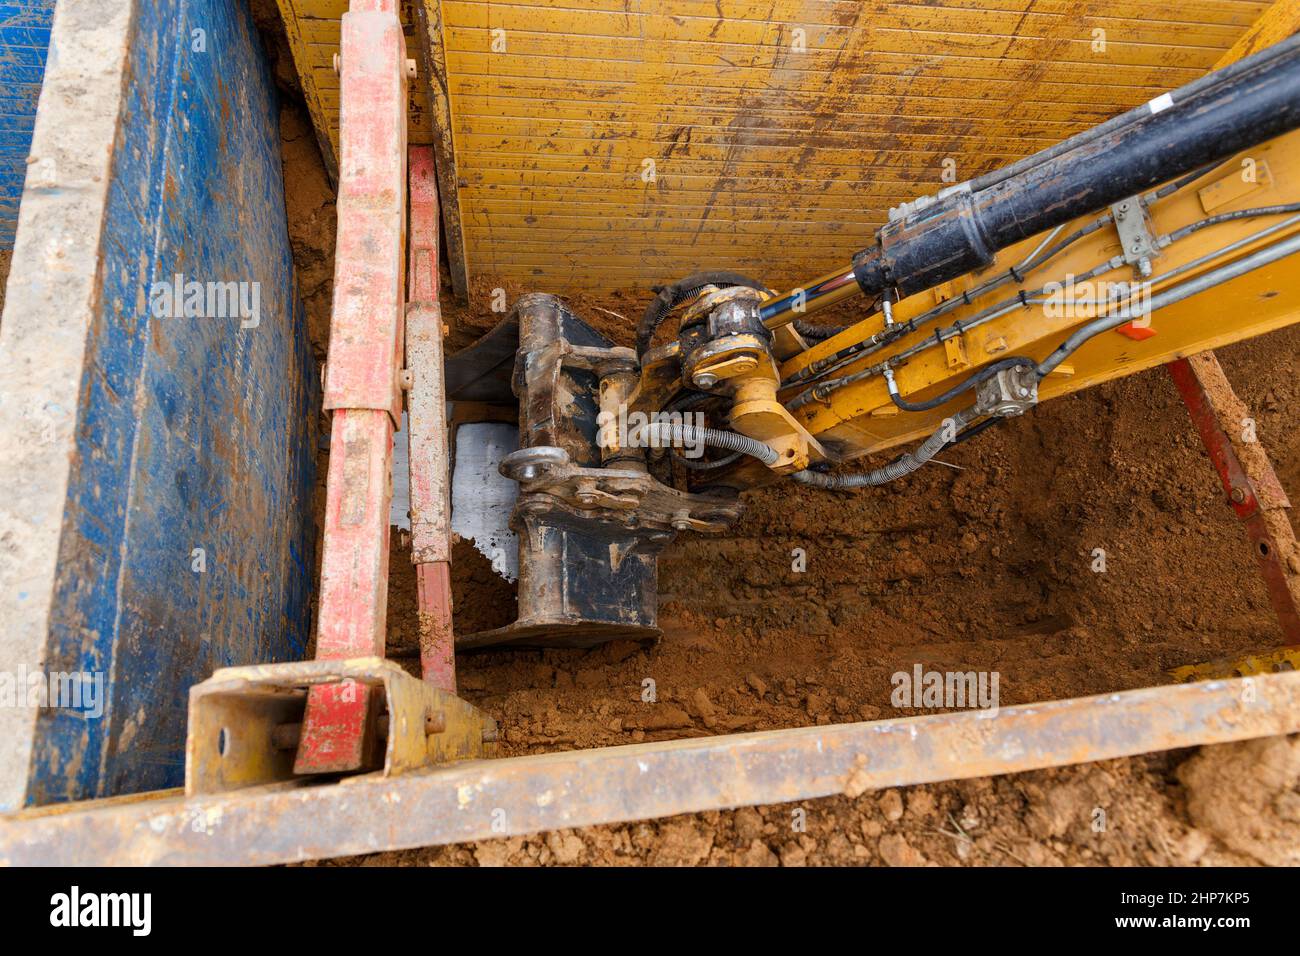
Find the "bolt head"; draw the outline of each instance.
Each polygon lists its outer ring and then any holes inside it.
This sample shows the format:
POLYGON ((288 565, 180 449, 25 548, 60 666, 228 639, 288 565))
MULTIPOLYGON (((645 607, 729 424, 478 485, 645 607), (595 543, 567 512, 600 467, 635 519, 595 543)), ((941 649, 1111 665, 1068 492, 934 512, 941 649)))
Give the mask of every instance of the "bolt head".
POLYGON ((717 376, 711 373, 705 372, 695 376, 694 380, 696 385, 702 388, 708 389, 713 387, 717 384, 718 380, 717 376))

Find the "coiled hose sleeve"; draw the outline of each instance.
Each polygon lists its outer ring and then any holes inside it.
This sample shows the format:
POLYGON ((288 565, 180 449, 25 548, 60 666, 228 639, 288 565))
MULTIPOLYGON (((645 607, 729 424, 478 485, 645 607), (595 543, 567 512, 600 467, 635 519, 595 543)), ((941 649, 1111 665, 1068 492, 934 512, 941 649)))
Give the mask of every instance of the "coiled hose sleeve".
POLYGON ((733 452, 719 459, 709 461, 695 460, 674 452, 674 458, 689 470, 700 472, 724 467, 733 463, 742 456, 742 452, 733 452))
POLYGON ((868 472, 845 474, 828 474, 807 470, 794 473, 791 477, 799 483, 823 489, 838 490, 882 485, 906 476, 920 468, 951 443, 948 434, 959 432, 978 416, 972 407, 951 416, 913 452, 905 453, 893 462, 868 472))
POLYGON ((796 319, 793 324, 800 335, 807 339, 821 341, 832 337, 843 331, 849 325, 838 326, 820 325, 796 319))
POLYGON ((766 286, 740 274, 726 271, 706 271, 689 276, 660 289, 643 314, 637 329, 636 346, 638 357, 643 356, 648 350, 655 334, 666 317, 679 305, 697 296, 706 286, 741 286, 766 292, 766 286))
POLYGON ((755 458, 770 467, 777 463, 779 456, 775 450, 756 440, 735 432, 670 422, 652 422, 635 428, 628 435, 628 446, 638 446, 642 441, 653 437, 661 447, 666 440, 671 447, 699 444, 745 454, 755 458))

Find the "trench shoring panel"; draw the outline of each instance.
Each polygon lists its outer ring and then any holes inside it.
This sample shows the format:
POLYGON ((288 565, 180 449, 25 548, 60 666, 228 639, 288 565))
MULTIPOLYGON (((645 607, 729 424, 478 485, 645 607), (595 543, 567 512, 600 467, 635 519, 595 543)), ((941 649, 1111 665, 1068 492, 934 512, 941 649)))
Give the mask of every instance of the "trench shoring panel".
POLYGON ((51 671, 83 675, 96 699, 69 706, 0 707, 0 806, 18 806, 176 786, 182 781, 188 690, 220 666, 304 657, 308 636, 317 388, 287 237, 275 90, 253 22, 242 0, 63 0, 57 11, 0 336, 0 536, 1 671, 9 674, 51 671))

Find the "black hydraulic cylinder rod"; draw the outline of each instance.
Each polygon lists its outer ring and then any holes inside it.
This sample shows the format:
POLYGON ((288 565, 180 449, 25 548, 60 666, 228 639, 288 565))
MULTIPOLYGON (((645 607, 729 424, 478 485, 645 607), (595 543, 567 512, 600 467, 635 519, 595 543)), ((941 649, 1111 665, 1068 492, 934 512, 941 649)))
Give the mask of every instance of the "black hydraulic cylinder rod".
POLYGON ((956 189, 878 231, 876 244, 853 257, 853 275, 862 291, 870 296, 892 288, 901 296, 914 294, 991 264, 997 253, 1010 245, 1134 195, 1300 127, 1300 47, 1260 58, 1254 67, 1241 62, 1219 83, 1199 82, 1189 96, 1182 91, 1150 102, 1147 115, 977 192, 956 189))
MULTIPOLYGON (((971 191, 978 192, 1086 143, 1117 130, 1149 115, 1150 105, 1146 103, 1028 157, 976 178, 969 183, 971 191)), ((1231 77, 1256 67, 1274 58, 1291 54, 1300 48, 1300 33, 1296 33, 1251 56, 1236 61, 1218 70, 1206 74, 1171 92, 1169 96, 1171 102, 1181 102, 1231 77)))

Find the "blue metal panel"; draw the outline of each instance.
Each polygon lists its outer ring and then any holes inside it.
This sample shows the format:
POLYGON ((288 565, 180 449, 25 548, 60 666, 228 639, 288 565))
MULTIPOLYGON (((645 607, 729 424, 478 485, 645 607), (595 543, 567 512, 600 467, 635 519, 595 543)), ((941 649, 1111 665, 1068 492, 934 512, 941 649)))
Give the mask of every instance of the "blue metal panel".
POLYGON ((182 782, 187 690, 218 666, 302 658, 307 644, 313 557, 312 497, 318 388, 293 271, 285 218, 275 90, 245 4, 239 0, 139 0, 107 212, 99 312, 91 333, 78 413, 77 454, 64 522, 48 659, 50 669, 108 673, 108 708, 101 720, 64 708, 40 713, 28 801, 39 803, 175 786, 182 782), (261 322, 245 329, 238 317, 159 317, 150 308, 157 283, 171 283, 177 274, 194 283, 256 283, 261 322))
POLYGON ((30 147, 37 100, 44 72, 55 0, 11 0, 0 3, 0 249, 13 248, 20 199, 26 171, 26 159, 30 147))

